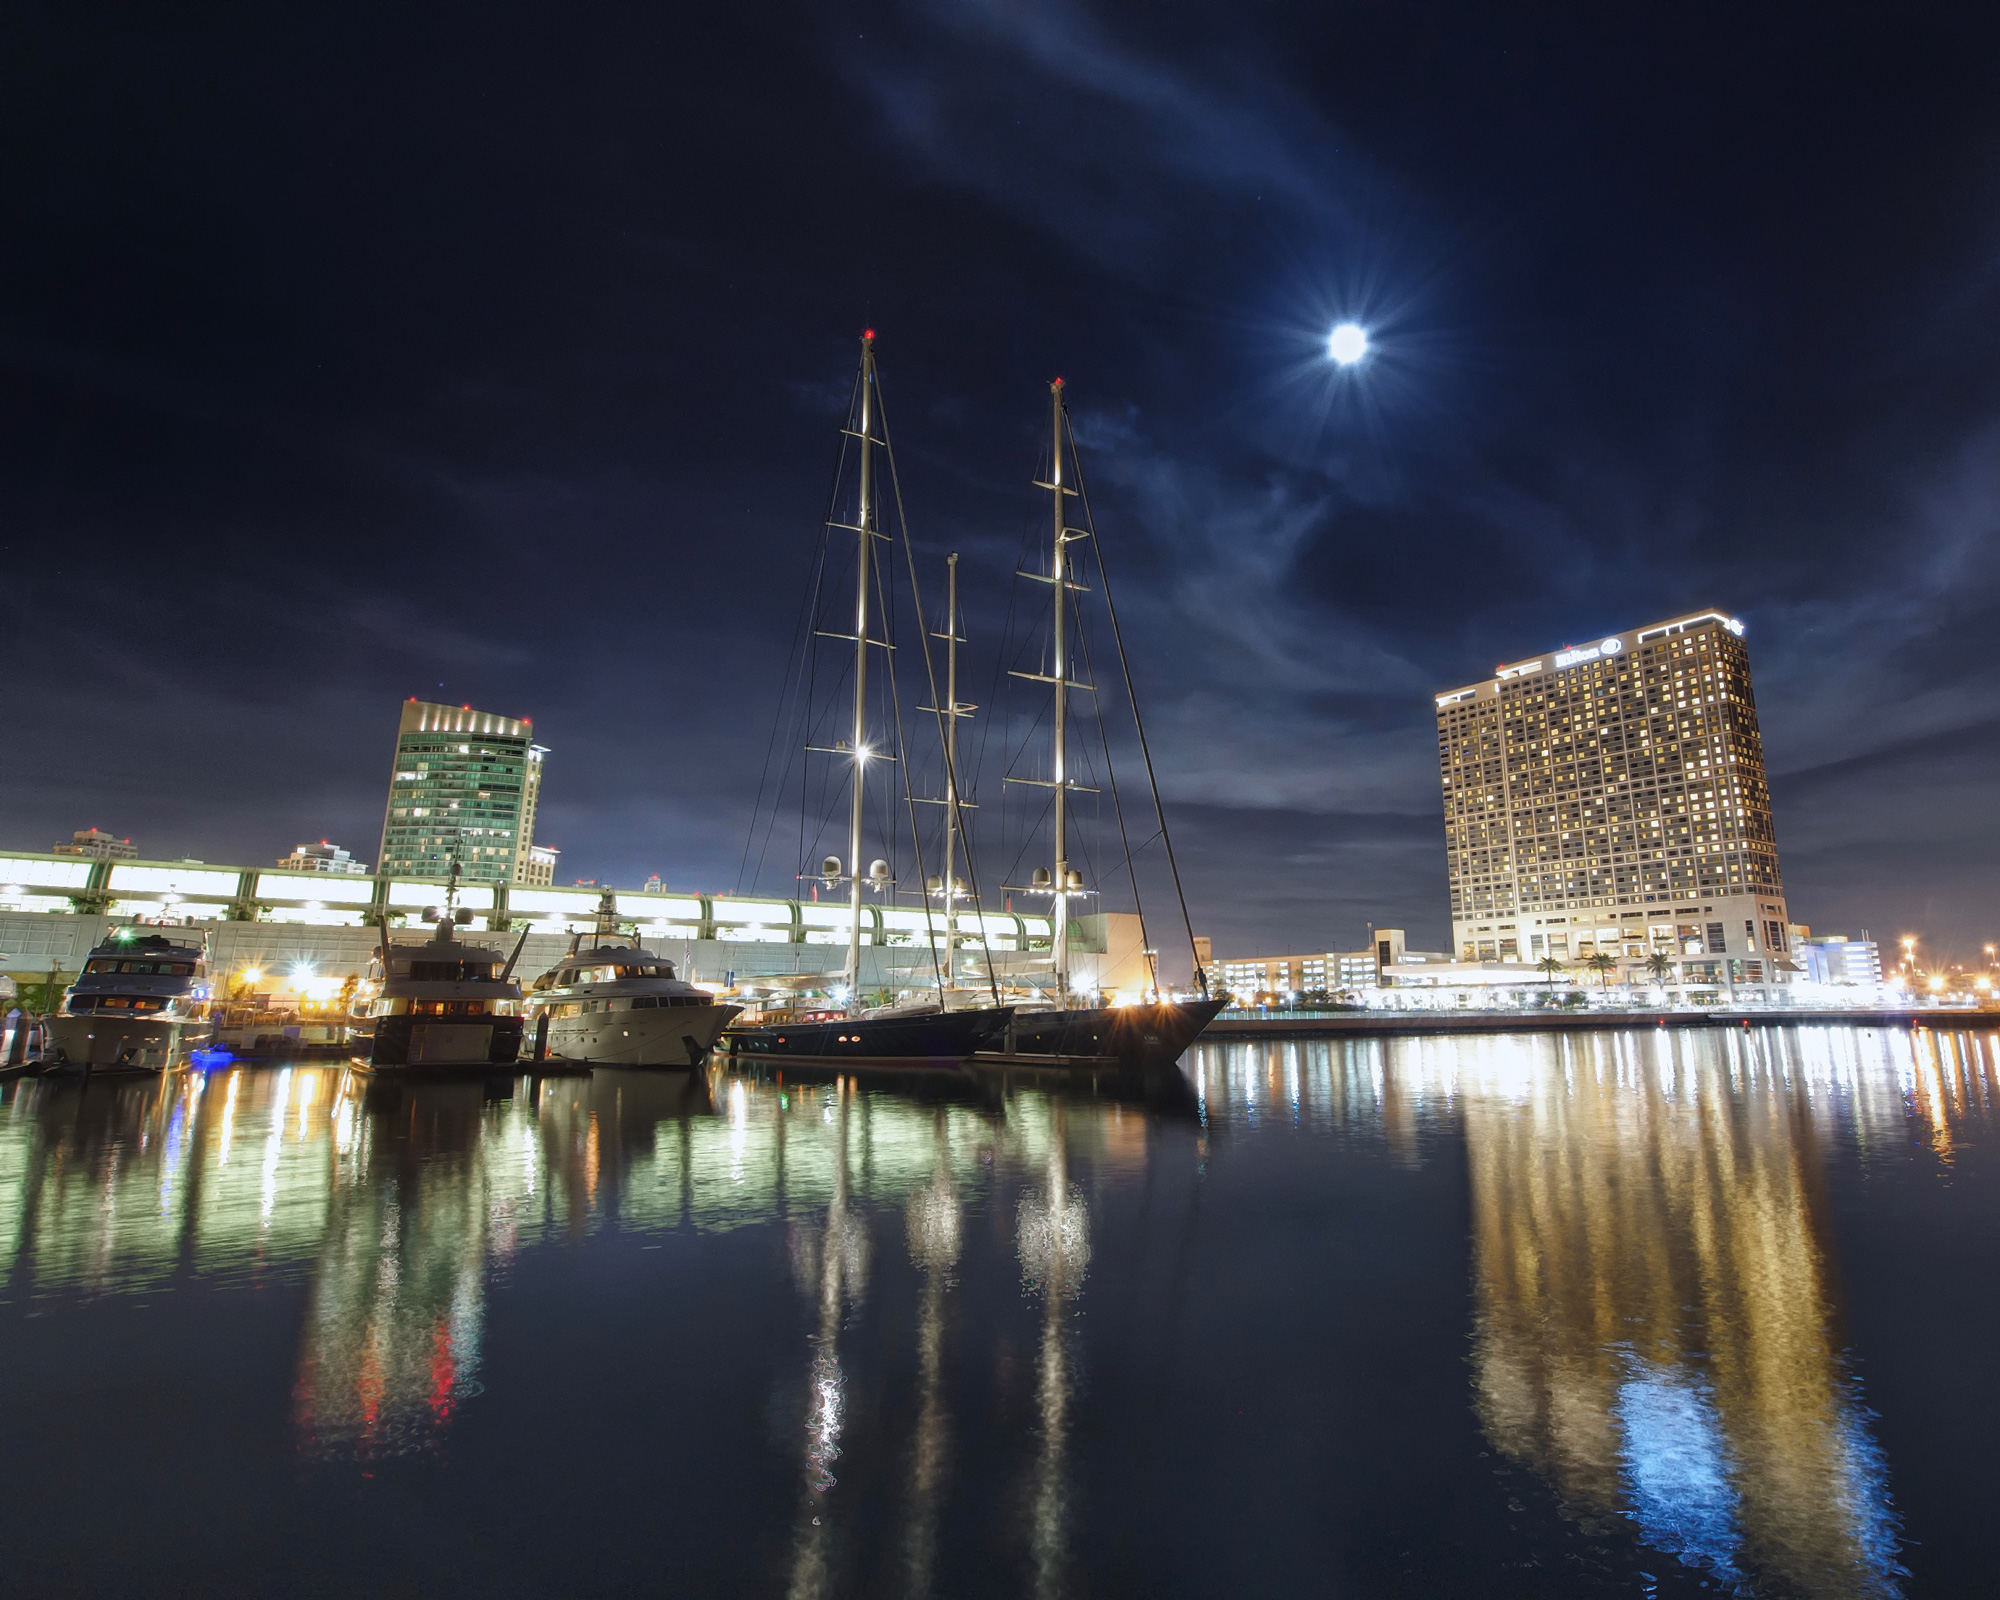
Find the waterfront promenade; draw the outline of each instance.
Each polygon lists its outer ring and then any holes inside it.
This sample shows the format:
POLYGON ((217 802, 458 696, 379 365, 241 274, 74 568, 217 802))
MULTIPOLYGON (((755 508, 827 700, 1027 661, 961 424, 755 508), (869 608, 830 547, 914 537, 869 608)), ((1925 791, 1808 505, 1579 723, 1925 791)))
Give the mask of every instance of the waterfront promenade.
POLYGON ((1921 1008, 1846 1009, 1763 1008, 1494 1011, 1377 1010, 1297 1015, 1220 1016, 1203 1032, 1203 1039, 1301 1039, 1495 1033, 1609 1031, 1654 1027, 1677 1029, 1741 1026, 1756 1027, 1823 1026, 1961 1029, 2000 1029, 2000 1010, 1921 1008))

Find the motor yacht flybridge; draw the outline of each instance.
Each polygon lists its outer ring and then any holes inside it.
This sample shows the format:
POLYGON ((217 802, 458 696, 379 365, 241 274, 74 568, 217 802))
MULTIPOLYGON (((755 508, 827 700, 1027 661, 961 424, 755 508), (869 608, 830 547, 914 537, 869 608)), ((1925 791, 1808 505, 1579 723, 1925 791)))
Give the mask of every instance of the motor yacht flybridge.
MULTIPOLYGON (((1049 896, 1052 928, 1051 981, 1038 1000, 1021 1003, 1005 1035, 1006 1052, 1062 1060, 1111 1058, 1123 1067, 1146 1068, 1172 1064, 1223 1007, 1223 999, 1208 997, 1206 976, 1196 955, 1193 970, 1202 999, 1177 1002, 1161 998, 1141 906, 1141 955, 1147 966, 1146 998, 1134 1004, 1104 1006, 1073 983, 1073 906, 1092 892, 1071 857, 1070 798, 1082 785, 1072 768, 1071 692, 1097 693, 1095 685, 1078 677, 1073 596, 1087 592, 1071 546, 1095 548, 1097 586, 1102 592, 1158 824, 1192 951, 1193 938, 1111 593, 1109 576, 1091 517, 1062 378, 1050 384, 1050 477, 1035 483, 1051 495, 1051 531, 1047 572, 1020 572, 1020 578, 1050 585, 1051 629, 1047 674, 1010 669, 1011 676, 1050 685, 1050 771, 1047 779, 1012 776, 1005 781, 1048 788, 1053 867, 1037 867, 1021 892, 1049 896)), ((1136 871, 1131 881, 1136 904, 1138 889, 1136 871)), ((1106 777, 1112 777, 1106 747, 1106 777)))
MULTIPOLYGON (((935 980, 932 996, 872 1007, 864 994, 861 948, 865 893, 894 894, 894 876, 885 858, 862 867, 872 775, 906 767, 887 596, 895 578, 893 555, 898 548, 909 557, 908 539, 899 514, 894 534, 885 527, 883 467, 889 492, 900 499, 881 401, 872 329, 862 336, 859 367, 843 437, 854 442, 857 458, 853 522, 840 521, 841 503, 837 498, 824 523, 824 539, 843 533, 855 539, 856 562, 852 633, 821 627, 816 606, 815 633, 853 643, 848 737, 827 745, 806 745, 809 753, 832 758, 847 769, 848 831, 846 856, 825 855, 813 890, 844 894, 848 910, 846 953, 836 993, 839 1014, 732 1029, 724 1036, 733 1055, 887 1063, 958 1062, 997 1040, 1012 1013, 990 992, 984 1005, 955 1009, 951 1003, 949 904, 935 927, 926 911, 926 929, 935 980), (881 685, 890 705, 886 722, 870 701, 872 652, 882 652, 881 685)), ((921 874, 923 857, 911 807, 912 842, 921 874)), ((948 787, 948 805, 957 810, 955 785, 948 787)), ((929 676, 930 654, 926 641, 922 652, 929 676)), ((915 587, 914 560, 909 561, 911 588, 915 587)))

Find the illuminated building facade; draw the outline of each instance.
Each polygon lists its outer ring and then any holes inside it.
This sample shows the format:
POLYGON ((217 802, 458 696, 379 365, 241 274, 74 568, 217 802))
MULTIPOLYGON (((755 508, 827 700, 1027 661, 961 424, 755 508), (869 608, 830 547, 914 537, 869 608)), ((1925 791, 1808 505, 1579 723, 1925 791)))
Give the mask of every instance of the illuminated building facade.
POLYGON ((1809 980, 1820 984, 1879 989, 1883 980, 1878 947, 1874 941, 1835 936, 1799 939, 1795 947, 1795 953, 1809 980))
POLYGON ((467 882, 526 883, 546 749, 533 741, 533 721, 411 699, 403 705, 380 854, 382 874, 443 878, 456 851, 467 882))
POLYGON ((1376 929, 1374 946, 1358 950, 1215 959, 1210 968, 1212 983, 1230 994, 1239 1005, 1271 1000, 1286 1001, 1317 993, 1331 994, 1381 985, 1384 971, 1408 960, 1448 961, 1444 953, 1407 953, 1403 929, 1376 929))
MULTIPOLYGON (((526 886, 549 887, 553 885, 555 869, 559 852, 556 848, 538 845, 531 845, 517 881, 526 886)), ((649 882, 649 888, 660 892, 660 880, 656 877, 649 882)))
POLYGON ((1687 981, 1772 982, 1790 971, 1786 909, 1742 623, 1704 611, 1502 666, 1491 679, 1436 695, 1454 946, 1461 959, 1533 962, 1607 954, 1626 962, 1665 952, 1687 981))

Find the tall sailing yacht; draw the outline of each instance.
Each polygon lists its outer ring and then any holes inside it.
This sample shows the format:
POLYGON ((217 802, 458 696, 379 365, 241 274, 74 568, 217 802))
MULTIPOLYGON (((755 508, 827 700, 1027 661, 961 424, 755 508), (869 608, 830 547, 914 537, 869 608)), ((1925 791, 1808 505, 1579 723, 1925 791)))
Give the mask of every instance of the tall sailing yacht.
MULTIPOLYGON (((877 451, 893 469, 871 330, 862 336, 860 364, 845 433, 859 454, 854 522, 838 521, 839 507, 830 509, 826 529, 854 536, 857 545, 852 635, 817 632, 853 642, 851 718, 848 737, 829 746, 808 746, 810 751, 848 765, 848 834, 846 858, 829 855, 819 864, 818 881, 830 892, 844 888, 849 910, 846 952, 838 991, 844 1016, 732 1029, 724 1036, 733 1055, 752 1058, 783 1057, 863 1063, 959 1062, 1000 1037, 1012 1010, 997 1004, 955 1011, 945 1002, 950 958, 949 895, 944 927, 926 927, 936 981, 934 1001, 870 1008, 863 997, 864 890, 891 893, 894 878, 885 859, 863 866, 870 774, 905 764, 900 712, 892 712, 888 728, 871 728, 871 651, 883 651, 882 672, 893 705, 897 703, 886 597, 894 576, 883 549, 898 542, 885 530, 877 451)), ((912 840, 920 876, 923 862, 912 810, 912 840)), ((947 789, 952 815, 957 812, 955 791, 947 789)))
MULTIPOLYGON (((1048 572, 1020 575, 1050 585, 1052 633, 1048 673, 1016 672, 1012 675, 1048 684, 1052 695, 1050 779, 1010 779, 1050 787, 1052 867, 1036 867, 1026 891, 1050 896, 1052 929, 1052 974, 1047 1009, 1019 1008, 1005 1036, 1009 1053, 1073 1060, 1112 1060, 1129 1069, 1170 1066, 1222 1008, 1224 1000, 1207 996, 1206 976, 1196 954, 1193 971, 1204 998, 1177 1002, 1161 999, 1155 977, 1144 1003, 1108 1007, 1094 1004, 1072 984, 1072 906, 1090 891, 1071 859, 1070 793, 1083 787, 1072 773, 1070 692, 1094 688, 1075 677, 1077 653, 1072 640, 1073 596, 1085 592, 1069 547, 1089 540, 1096 548, 1096 566, 1142 753, 1146 751, 1143 725, 1117 625, 1101 543, 1096 540, 1067 409, 1065 384, 1059 377, 1051 383, 1050 479, 1035 484, 1051 494, 1052 514, 1048 572), (1072 525, 1072 503, 1081 513, 1082 526, 1072 525)), ((1148 752, 1147 779, 1178 896, 1180 881, 1148 752)), ((1141 908, 1142 943, 1152 961, 1141 908)))

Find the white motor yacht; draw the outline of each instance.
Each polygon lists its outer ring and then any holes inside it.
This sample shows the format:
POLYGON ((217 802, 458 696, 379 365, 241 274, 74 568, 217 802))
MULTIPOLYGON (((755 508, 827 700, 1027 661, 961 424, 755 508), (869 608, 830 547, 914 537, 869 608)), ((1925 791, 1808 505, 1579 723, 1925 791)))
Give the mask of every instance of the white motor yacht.
POLYGON ((685 1069, 702 1065, 717 1038, 741 1007, 717 1002, 709 992, 677 977, 672 961, 624 938, 616 929, 615 896, 607 891, 599 907, 597 932, 588 948, 574 948, 534 983, 527 997, 534 1056, 574 1063, 606 1066, 685 1069))
POLYGON ((160 1072, 176 1064, 184 1052, 206 1039, 210 1026, 206 982, 206 935, 194 930, 127 927, 119 928, 90 952, 81 975, 65 994, 59 1011, 47 1024, 46 1062, 52 1072, 160 1072))

